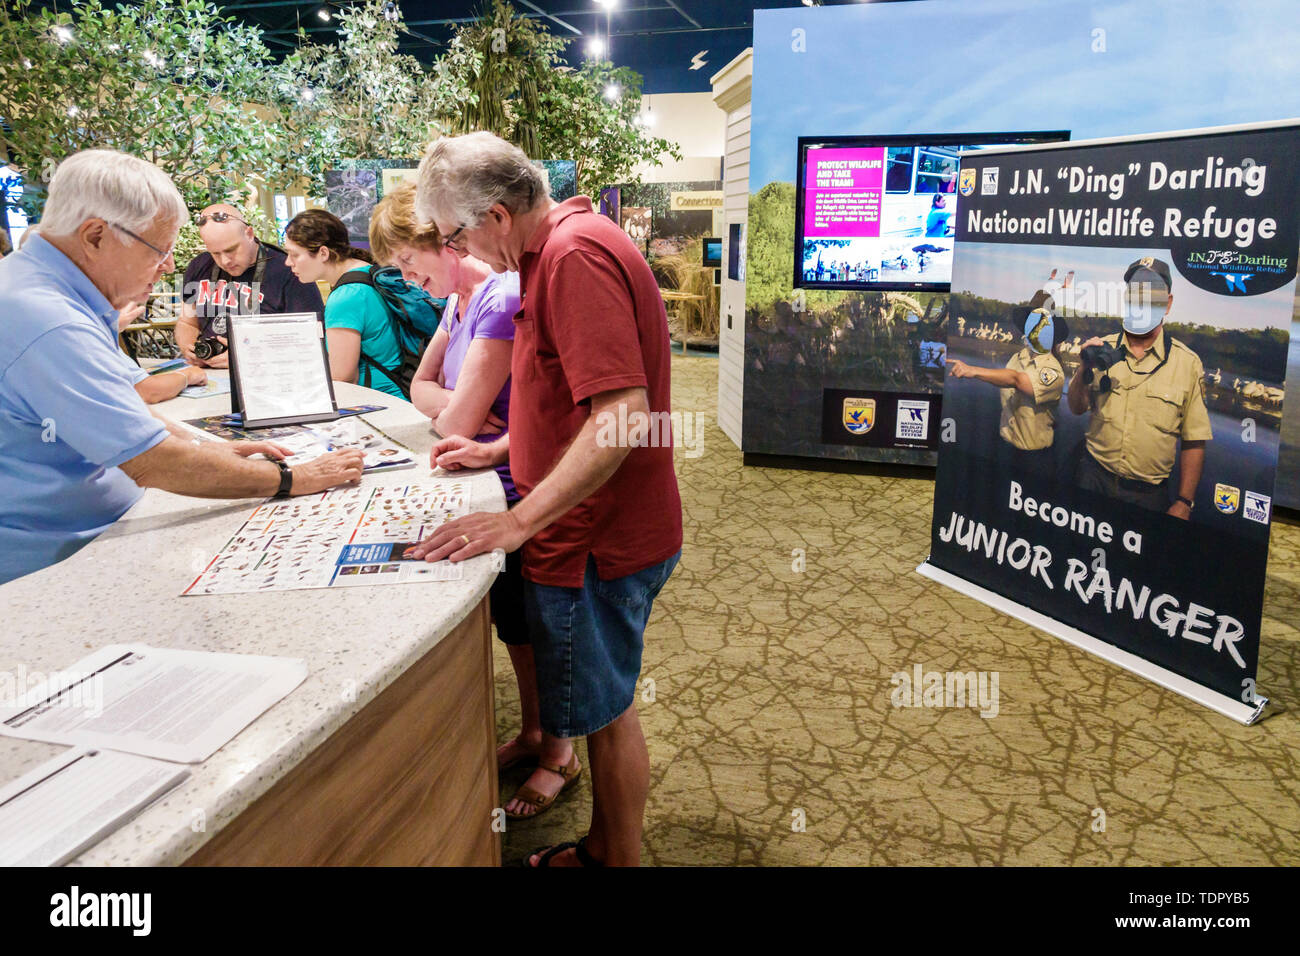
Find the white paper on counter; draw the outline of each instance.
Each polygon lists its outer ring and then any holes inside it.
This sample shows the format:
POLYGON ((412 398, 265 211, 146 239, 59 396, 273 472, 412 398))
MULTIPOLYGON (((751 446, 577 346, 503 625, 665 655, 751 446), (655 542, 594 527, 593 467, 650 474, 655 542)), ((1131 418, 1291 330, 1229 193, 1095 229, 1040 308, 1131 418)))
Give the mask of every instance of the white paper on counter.
POLYGON ((0 866, 57 866, 66 863, 126 823, 161 796, 189 777, 189 771, 176 765, 130 754, 76 747, 51 759, 0 790, 0 866))
POLYGON ((58 744, 115 750, 182 763, 201 763, 301 683, 308 673, 305 661, 299 659, 167 649, 135 644, 106 646, 24 695, 17 705, 0 707, 0 734, 58 744))

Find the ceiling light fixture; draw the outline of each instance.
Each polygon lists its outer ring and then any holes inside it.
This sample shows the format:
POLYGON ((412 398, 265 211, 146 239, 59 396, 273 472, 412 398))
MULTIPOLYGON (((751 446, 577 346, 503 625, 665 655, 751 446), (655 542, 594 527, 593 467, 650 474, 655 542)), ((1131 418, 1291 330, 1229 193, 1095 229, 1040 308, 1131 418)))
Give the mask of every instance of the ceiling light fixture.
POLYGON ((622 91, 620 85, 611 83, 605 87, 604 94, 606 98, 612 101, 618 98, 622 91))
POLYGON ((604 55, 606 48, 604 41, 598 37, 591 37, 586 44, 586 51, 589 56, 594 57, 599 57, 604 55))
POLYGON ((331 19, 331 14, 327 8, 321 7, 318 12, 318 16, 322 21, 329 22, 331 19))

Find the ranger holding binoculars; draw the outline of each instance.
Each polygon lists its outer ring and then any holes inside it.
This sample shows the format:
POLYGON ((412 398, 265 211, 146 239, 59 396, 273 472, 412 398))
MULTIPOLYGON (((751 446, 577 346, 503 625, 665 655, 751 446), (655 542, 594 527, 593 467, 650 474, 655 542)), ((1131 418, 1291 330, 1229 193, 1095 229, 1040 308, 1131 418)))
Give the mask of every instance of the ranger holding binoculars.
POLYGON ((1127 502, 1188 520, 1205 461, 1205 443, 1213 437, 1203 392, 1204 373, 1200 358, 1183 343, 1169 336, 1163 325, 1172 303, 1170 268, 1164 261, 1148 257, 1133 262, 1123 274, 1126 285, 1122 332, 1084 342, 1081 365, 1068 386, 1068 405, 1074 414, 1093 411, 1086 433, 1086 450, 1079 467, 1078 486, 1127 502), (1181 439, 1179 487, 1171 502, 1169 479, 1181 439))

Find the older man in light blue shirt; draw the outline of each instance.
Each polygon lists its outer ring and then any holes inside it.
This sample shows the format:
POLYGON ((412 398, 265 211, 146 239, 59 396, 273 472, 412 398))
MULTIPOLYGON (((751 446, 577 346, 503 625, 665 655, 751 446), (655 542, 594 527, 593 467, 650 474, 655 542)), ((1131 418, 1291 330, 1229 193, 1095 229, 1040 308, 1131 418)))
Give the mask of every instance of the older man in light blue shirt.
POLYGON ((162 442, 170 434, 162 421, 152 415, 133 390, 137 376, 117 344, 117 308, 56 246, 36 235, 17 253, 0 261, 0 426, 0 582, 65 558, 116 520, 144 493, 118 466, 162 442))
POLYGON ((264 442, 194 444, 183 430, 152 415, 134 388, 140 374, 117 347, 117 311, 131 302, 143 301, 162 275, 175 269, 171 251, 187 209, 165 173, 143 160, 109 150, 91 150, 67 158, 53 177, 39 231, 20 251, 0 261, 0 584, 64 559, 120 518, 149 486, 208 498, 266 497, 280 490, 306 495, 361 476, 360 452, 337 452, 291 470, 276 462, 248 459, 257 452, 279 457, 279 448, 264 442))

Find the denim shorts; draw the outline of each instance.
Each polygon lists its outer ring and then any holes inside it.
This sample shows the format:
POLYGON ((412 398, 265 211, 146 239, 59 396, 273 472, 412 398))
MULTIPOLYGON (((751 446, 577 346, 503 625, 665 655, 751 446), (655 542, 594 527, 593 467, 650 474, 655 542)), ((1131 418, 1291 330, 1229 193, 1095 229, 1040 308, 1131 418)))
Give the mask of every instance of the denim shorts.
POLYGON ((680 552, 665 561, 630 575, 607 581, 598 579, 594 559, 589 556, 582 588, 570 588, 525 582, 525 602, 536 667, 541 723, 544 732, 563 739, 591 735, 614 721, 632 705, 641 666, 644 630, 654 601, 680 559, 680 552))

